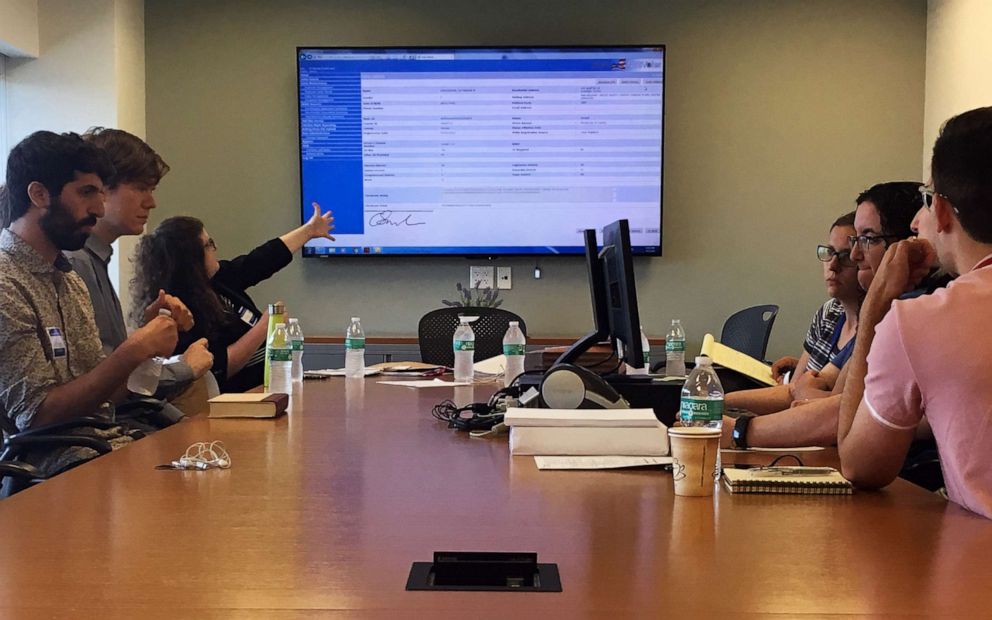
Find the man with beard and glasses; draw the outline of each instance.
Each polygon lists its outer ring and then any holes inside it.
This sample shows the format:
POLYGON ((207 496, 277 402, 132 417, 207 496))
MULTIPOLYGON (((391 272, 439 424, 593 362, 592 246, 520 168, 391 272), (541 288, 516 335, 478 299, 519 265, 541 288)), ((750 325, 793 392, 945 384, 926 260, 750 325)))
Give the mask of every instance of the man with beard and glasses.
MULTIPOLYGON (((177 321, 165 316, 154 317, 105 358, 85 283, 74 272, 61 251, 82 249, 94 225, 104 212, 105 185, 115 171, 106 153, 75 135, 40 131, 29 136, 12 149, 8 158, 0 240, 0 382, 0 406, 5 434, 89 416, 113 417, 113 404, 125 398, 127 377, 143 360, 171 354, 177 340, 177 321)), ((51 475, 97 455, 88 447, 37 447, 21 458, 51 475)), ((105 439, 116 449, 132 440, 130 429, 118 426, 106 428, 77 427, 73 432, 105 439)))

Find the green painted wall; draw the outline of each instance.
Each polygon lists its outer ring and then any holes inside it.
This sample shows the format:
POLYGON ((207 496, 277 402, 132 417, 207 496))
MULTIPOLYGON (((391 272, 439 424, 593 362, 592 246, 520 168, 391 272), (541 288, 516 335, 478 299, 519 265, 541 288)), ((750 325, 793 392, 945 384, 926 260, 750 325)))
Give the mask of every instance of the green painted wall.
MULTIPOLYGON (((146 0, 147 137, 174 168, 158 189, 159 205, 152 223, 179 213, 201 216, 225 256, 239 253, 298 224, 298 159, 294 53, 296 45, 460 45, 663 43, 668 46, 664 233, 665 257, 640 260, 636 266, 641 315, 648 335, 662 336, 672 318, 681 318, 688 330, 690 350, 697 349, 705 330, 718 333, 724 318, 737 309, 762 302, 782 305, 768 354, 798 352, 810 315, 825 298, 821 267, 812 253, 837 215, 852 208, 857 192, 876 181, 919 177, 923 130, 926 9, 924 0, 632 1, 459 2, 454 0, 272 1, 146 0)), ((470 261, 463 259, 298 260, 252 294, 259 303, 284 298, 309 335, 341 335, 352 315, 360 315, 370 336, 415 335, 417 318, 454 293, 454 283, 467 280, 470 261)), ((504 292, 505 306, 524 316, 533 335, 570 336, 586 332, 592 321, 582 259, 542 259, 543 280, 532 279, 533 259, 500 259, 495 264, 513 266, 514 289, 504 292)))

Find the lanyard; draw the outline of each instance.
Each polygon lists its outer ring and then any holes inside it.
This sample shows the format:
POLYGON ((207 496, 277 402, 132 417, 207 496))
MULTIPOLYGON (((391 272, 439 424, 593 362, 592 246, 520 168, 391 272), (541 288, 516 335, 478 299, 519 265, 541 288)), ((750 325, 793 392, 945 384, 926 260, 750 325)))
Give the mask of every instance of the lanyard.
POLYGON ((845 323, 846 319, 846 312, 840 316, 840 318, 836 324, 830 344, 830 348, 831 354, 838 349, 837 344, 839 340, 840 334, 845 323))

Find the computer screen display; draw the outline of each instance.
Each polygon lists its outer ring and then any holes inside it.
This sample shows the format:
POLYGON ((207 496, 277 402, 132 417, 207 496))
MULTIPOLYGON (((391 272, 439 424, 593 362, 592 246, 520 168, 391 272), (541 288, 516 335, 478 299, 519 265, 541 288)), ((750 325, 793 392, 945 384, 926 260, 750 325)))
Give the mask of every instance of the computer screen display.
POLYGON ((661 255, 662 240, 662 178, 665 46, 648 46, 493 48, 297 48, 302 220, 309 219, 314 201, 335 214, 335 241, 316 239, 303 248, 306 256, 418 254, 425 255, 509 255, 582 254, 584 229, 602 229, 609 221, 628 219, 634 254, 661 255))

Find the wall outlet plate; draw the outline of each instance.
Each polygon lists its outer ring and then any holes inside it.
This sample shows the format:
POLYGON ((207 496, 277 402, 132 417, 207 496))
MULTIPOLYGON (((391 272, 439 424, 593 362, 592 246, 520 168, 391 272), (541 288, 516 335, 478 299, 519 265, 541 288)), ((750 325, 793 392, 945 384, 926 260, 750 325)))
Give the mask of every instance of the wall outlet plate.
POLYGON ((490 289, 494 288, 494 268, 491 266, 471 266, 470 271, 469 288, 490 289))
POLYGON ((511 289, 512 287, 511 267, 507 266, 502 266, 496 268, 497 274, 496 280, 498 289, 511 289))

